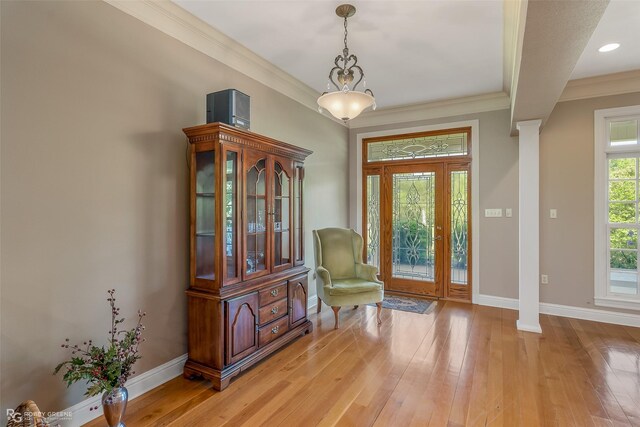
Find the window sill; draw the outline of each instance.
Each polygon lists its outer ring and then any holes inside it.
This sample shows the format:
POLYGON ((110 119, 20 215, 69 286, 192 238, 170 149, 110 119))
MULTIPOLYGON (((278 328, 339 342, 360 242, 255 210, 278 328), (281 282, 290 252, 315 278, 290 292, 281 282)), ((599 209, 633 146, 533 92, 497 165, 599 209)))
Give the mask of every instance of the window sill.
POLYGON ((594 300, 595 305, 599 306, 632 310, 636 310, 640 311, 640 300, 634 300, 626 299, 615 297, 595 297, 594 300))

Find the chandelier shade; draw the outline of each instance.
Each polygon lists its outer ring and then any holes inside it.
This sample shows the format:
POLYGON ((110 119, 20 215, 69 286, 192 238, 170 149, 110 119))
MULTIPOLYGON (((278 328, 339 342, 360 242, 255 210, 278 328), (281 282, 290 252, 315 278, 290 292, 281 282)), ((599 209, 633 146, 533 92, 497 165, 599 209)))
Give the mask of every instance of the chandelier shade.
POLYGON ((323 94, 317 101, 320 107, 328 111, 335 117, 344 121, 348 121, 358 116, 361 112, 375 104, 375 100, 373 96, 363 92, 355 91, 337 91, 323 94))
POLYGON ((335 117, 346 122, 356 117, 369 107, 376 108, 376 103, 373 93, 369 88, 362 91, 356 90, 361 81, 366 86, 364 71, 358 64, 358 59, 354 54, 350 54, 347 42, 347 19, 355 14, 357 8, 348 4, 342 4, 336 9, 336 13, 339 17, 344 18, 344 51, 334 59, 334 67, 330 70, 329 77, 328 90, 332 85, 337 89, 332 92, 325 92, 318 98, 319 112, 326 110, 335 117))

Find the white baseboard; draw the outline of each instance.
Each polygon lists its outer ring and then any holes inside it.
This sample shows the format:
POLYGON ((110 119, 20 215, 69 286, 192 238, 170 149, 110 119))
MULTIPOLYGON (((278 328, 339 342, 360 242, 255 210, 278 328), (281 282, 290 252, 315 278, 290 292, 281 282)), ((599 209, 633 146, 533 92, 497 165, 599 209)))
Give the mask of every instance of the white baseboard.
POLYGON ((541 313, 546 314, 564 317, 569 317, 578 319, 595 321, 600 322, 627 326, 640 327, 640 315, 638 314, 616 312, 612 311, 595 309, 569 306, 547 303, 540 303, 540 309, 541 313))
POLYGON ((317 295, 311 295, 308 299, 308 312, 311 312, 311 309, 317 306, 317 295))
MULTIPOLYGON (((547 303, 540 303, 540 313, 545 314, 593 321, 635 327, 640 327, 640 314, 623 313, 611 311, 547 303)), ((477 299, 476 303, 482 305, 517 310, 520 302, 516 299, 480 294, 477 299)))
MULTIPOLYGON (((188 355, 184 354, 164 364, 143 373, 133 378, 125 384, 129 394, 129 400, 133 399, 182 374, 183 368, 188 355)), ((51 425, 59 425, 62 427, 75 427, 80 426, 94 419, 102 416, 102 409, 90 411, 90 407, 101 406, 101 396, 94 396, 78 403, 69 408, 65 409, 62 413, 71 415, 59 420, 55 419, 50 420, 51 425)))
POLYGON ((516 299, 496 296, 481 294, 479 294, 474 302, 479 305, 518 310, 519 306, 519 301, 516 299))

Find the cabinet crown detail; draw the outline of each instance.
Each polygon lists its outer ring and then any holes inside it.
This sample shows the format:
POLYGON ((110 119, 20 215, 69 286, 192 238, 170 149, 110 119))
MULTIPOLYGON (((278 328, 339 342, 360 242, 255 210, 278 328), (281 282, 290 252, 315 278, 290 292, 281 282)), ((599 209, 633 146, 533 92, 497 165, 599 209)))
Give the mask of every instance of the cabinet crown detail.
POLYGON ((251 148, 259 149, 265 152, 286 156, 290 156, 294 159, 302 161, 314 152, 309 150, 289 144, 245 130, 240 129, 221 123, 212 123, 205 125, 191 127, 183 129, 191 144, 206 142, 228 142, 251 148))
POLYGON ((232 377, 297 337, 312 330, 312 323, 307 319, 308 271, 304 264, 304 161, 311 151, 220 123, 213 123, 184 129, 189 140, 190 266, 190 283, 187 291, 189 324, 189 358, 184 369, 185 377, 200 376, 210 379, 217 390, 225 389, 232 377))

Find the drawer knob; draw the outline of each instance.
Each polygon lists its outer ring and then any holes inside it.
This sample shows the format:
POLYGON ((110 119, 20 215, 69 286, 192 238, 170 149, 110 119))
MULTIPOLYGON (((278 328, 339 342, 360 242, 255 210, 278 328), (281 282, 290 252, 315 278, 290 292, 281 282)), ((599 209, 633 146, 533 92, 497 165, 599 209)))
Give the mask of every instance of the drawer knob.
POLYGON ((271 296, 276 297, 278 295, 279 291, 278 289, 275 289, 270 292, 271 296))
POLYGON ((271 309, 271 313, 273 314, 277 314, 279 310, 280 309, 276 306, 275 306, 271 309))
POLYGON ((271 329, 272 334, 277 334, 279 330, 279 326, 276 326, 271 329))

